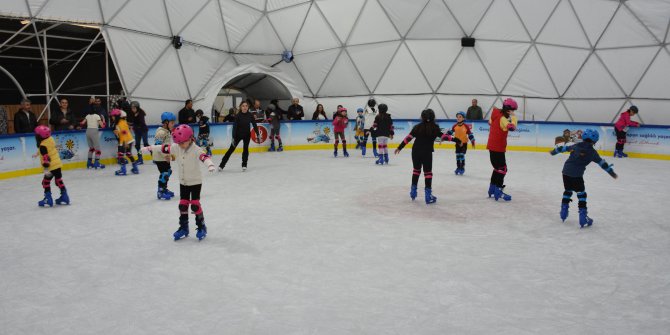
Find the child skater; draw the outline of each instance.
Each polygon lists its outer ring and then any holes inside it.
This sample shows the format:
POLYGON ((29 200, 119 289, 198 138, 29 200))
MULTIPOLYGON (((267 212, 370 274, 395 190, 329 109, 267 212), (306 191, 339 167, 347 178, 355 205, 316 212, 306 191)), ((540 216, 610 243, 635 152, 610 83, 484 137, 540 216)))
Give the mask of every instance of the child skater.
MULTIPOLYGON (((169 200, 174 197, 174 193, 168 189, 168 185, 169 179, 172 173, 171 165, 170 163, 172 159, 170 155, 163 154, 158 150, 152 157, 154 163, 158 167, 159 175, 157 197, 158 200, 169 200)), ((155 145, 172 145, 172 140, 171 132, 176 121, 176 116, 170 112, 165 112, 161 114, 161 119, 162 125, 157 129, 154 137, 155 139, 155 145)))
POLYGON ((61 196, 55 200, 56 204, 60 205, 64 204, 69 206, 70 200, 63 182, 61 169, 62 165, 57 148, 49 127, 41 125, 35 128, 35 134, 36 142, 38 147, 41 164, 45 170, 44 176, 42 182, 42 186, 44 190, 44 199, 38 202, 39 207, 49 206, 53 208, 53 200, 51 194, 51 181, 55 176, 55 184, 60 190, 61 196))
POLYGON ((173 144, 168 144, 156 145, 143 148, 142 150, 148 153, 156 152, 166 155, 174 155, 179 166, 180 186, 180 196, 179 209, 180 213, 179 222, 179 229, 172 235, 175 241, 188 236, 189 232, 189 218, 188 213, 189 205, 194 214, 197 227, 196 232, 196 237, 200 240, 204 239, 207 234, 207 228, 205 224, 202 208, 200 202, 200 194, 202 186, 202 177, 198 161, 205 164, 210 172, 214 172, 216 167, 204 150, 196 145, 192 129, 189 125, 182 124, 175 128, 172 133, 173 144))
POLYGON ((346 140, 344 132, 347 127, 349 120, 347 116, 347 109, 343 107, 340 107, 332 122, 334 130, 335 141, 334 144, 334 157, 338 157, 338 147, 340 139, 342 140, 343 153, 344 157, 349 157, 346 146, 346 140))
POLYGON ((355 129, 354 127, 355 134, 355 138, 357 142, 356 148, 354 149, 362 149, 362 145, 364 138, 364 124, 365 120, 364 115, 364 109, 359 107, 357 110, 357 114, 358 114, 355 120, 355 129))
POLYGON ((376 106, 377 104, 375 99, 368 99, 367 106, 364 111, 364 136, 362 146, 362 155, 365 156, 366 152, 366 148, 368 136, 372 136, 372 144, 374 157, 378 157, 377 146, 377 136, 373 129, 374 121, 377 115, 376 106))
POLYGON ((506 201, 511 201, 512 196, 503 192, 504 186, 504 179, 507 172, 507 168, 505 156, 508 132, 516 130, 517 122, 517 118, 514 113, 518 106, 516 101, 510 98, 503 100, 503 109, 493 108, 489 122, 490 129, 487 147, 490 153, 490 159, 493 169, 490 185, 488 192, 489 198, 493 195, 497 202, 500 198, 506 201))
POLYGON ((583 176, 587 165, 593 162, 599 165, 611 176, 616 179, 618 176, 613 170, 612 166, 602 159, 594 148, 595 143, 599 140, 599 135, 597 131, 593 129, 586 129, 582 135, 583 142, 578 143, 570 146, 562 146, 554 149, 550 152, 552 156, 563 152, 570 152, 570 156, 565 163, 562 172, 563 176, 564 190, 560 214, 561 219, 565 221, 568 216, 569 205, 573 192, 577 192, 579 215, 579 222, 581 227, 590 227, 593 223, 593 219, 588 217, 587 204, 587 196, 583 176))
POLYGON ((456 115, 457 123, 452 126, 452 129, 447 132, 450 135, 452 135, 459 139, 462 142, 460 144, 455 146, 457 169, 454 171, 456 175, 464 175, 465 157, 467 151, 467 143, 470 139, 474 150, 475 144, 475 139, 473 134, 469 125, 465 124, 465 114, 463 111, 459 111, 456 115))
POLYGON ((392 118, 388 112, 388 108, 386 104, 379 104, 378 106, 379 112, 375 119, 373 126, 374 131, 377 137, 379 152, 379 158, 375 163, 379 165, 388 164, 389 161, 388 156, 388 140, 393 138, 394 134, 394 130, 392 118))
POLYGON ((204 148, 206 151, 208 156, 212 157, 212 152, 211 150, 212 144, 210 141, 210 135, 209 118, 203 114, 202 110, 195 111, 198 118, 199 131, 196 143, 199 147, 204 148))
POLYGON ((134 142, 133 136, 129 128, 126 118, 127 116, 125 111, 114 109, 111 114, 115 121, 116 126, 114 132, 118 140, 117 159, 121 167, 119 170, 115 171, 115 175, 119 176, 121 175, 125 176, 127 173, 126 169, 127 159, 132 163, 132 167, 131 172, 134 174, 139 174, 138 166, 138 162, 136 162, 131 152, 131 146, 134 142))
POLYGON ((280 126, 281 115, 274 104, 270 104, 268 107, 268 117, 267 121, 270 125, 271 130, 270 131, 270 136, 271 144, 269 150, 271 152, 275 151, 275 138, 278 142, 278 146, 276 149, 277 152, 282 152, 283 148, 282 141, 280 136, 281 124, 280 126))
POLYGON ((627 111, 622 113, 619 119, 615 124, 615 131, 617 139, 616 150, 615 148, 614 157, 622 158, 629 156, 623 152, 624 146, 626 142, 627 132, 630 126, 638 127, 641 125, 639 123, 631 120, 631 116, 637 115, 639 109, 635 106, 631 106, 627 111))
POLYGON ((410 194, 411 199, 414 200, 417 195, 417 188, 419 177, 423 168, 425 180, 425 200, 426 204, 431 204, 436 202, 437 198, 432 195, 432 157, 434 149, 434 143, 436 138, 443 140, 453 141, 459 144, 460 140, 447 134, 443 134, 435 121, 435 112, 431 109, 427 109, 421 112, 421 123, 413 127, 409 135, 408 134, 395 151, 396 156, 412 139, 417 138, 413 146, 412 151, 413 170, 410 194))
POLYGON ((89 147, 87 163, 87 168, 104 169, 106 166, 100 163, 101 150, 99 136, 99 128, 105 128, 105 124, 103 120, 94 108, 91 108, 88 115, 80 122, 81 127, 86 126, 86 139, 89 147))

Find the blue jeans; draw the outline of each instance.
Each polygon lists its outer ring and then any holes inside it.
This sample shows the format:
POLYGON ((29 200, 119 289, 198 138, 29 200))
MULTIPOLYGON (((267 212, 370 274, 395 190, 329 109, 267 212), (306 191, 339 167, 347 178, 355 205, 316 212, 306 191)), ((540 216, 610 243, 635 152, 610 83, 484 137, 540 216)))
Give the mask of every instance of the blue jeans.
POLYGON ((134 130, 135 138, 135 147, 138 153, 139 154, 140 154, 141 144, 141 140, 143 141, 144 145, 144 146, 148 146, 148 130, 134 130))

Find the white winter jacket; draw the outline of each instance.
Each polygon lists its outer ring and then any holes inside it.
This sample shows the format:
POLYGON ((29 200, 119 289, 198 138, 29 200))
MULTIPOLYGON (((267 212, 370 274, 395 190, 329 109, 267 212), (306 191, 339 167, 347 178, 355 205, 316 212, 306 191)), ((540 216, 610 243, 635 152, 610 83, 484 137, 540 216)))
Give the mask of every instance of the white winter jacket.
POLYGON ((214 165, 210 158, 202 148, 193 143, 185 149, 181 149, 178 144, 174 143, 170 145, 157 145, 146 147, 141 150, 145 151, 147 147, 153 152, 161 152, 164 154, 173 154, 175 157, 175 162, 179 167, 179 176, 181 185, 190 186, 202 184, 202 176, 199 162, 203 162, 208 168, 214 166, 214 165))
MULTIPOLYGON (((156 131, 154 138, 155 140, 155 144, 158 145, 168 144, 168 145, 172 144, 171 138, 171 134, 169 130, 163 127, 159 127, 156 131)), ((159 151, 153 151, 152 156, 153 161, 157 162, 164 161, 168 161, 172 160, 168 158, 171 156, 164 154, 159 151)))
POLYGON ((376 117, 378 113, 376 110, 368 106, 365 107, 364 116, 365 120, 364 125, 364 130, 368 130, 372 128, 376 117))

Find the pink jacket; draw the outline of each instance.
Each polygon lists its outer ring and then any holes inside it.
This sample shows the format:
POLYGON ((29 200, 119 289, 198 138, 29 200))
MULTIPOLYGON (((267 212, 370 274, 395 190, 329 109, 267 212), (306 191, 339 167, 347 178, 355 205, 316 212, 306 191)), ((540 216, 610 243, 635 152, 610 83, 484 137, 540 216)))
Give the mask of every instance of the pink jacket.
POLYGON ((340 116, 337 116, 332 122, 334 128, 334 132, 344 132, 347 126, 349 121, 348 118, 344 118, 340 116))
POLYGON ((639 123, 631 120, 630 116, 630 112, 627 111, 621 114, 619 119, 615 124, 615 129, 621 132, 624 128, 632 126, 639 126, 639 123))

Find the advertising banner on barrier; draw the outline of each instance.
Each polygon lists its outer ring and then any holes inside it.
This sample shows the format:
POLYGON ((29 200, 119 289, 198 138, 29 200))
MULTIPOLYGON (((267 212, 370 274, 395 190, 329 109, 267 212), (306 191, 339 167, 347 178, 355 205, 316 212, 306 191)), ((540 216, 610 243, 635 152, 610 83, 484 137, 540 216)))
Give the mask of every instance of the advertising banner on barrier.
MULTIPOLYGON (((598 150, 612 151, 616 143, 616 139, 612 125, 606 124, 595 124, 528 122, 522 122, 517 126, 517 131, 509 133, 508 142, 510 150, 544 150, 559 145, 581 142, 581 135, 586 128, 596 129, 600 135, 600 140, 596 146, 598 150)), ((21 175, 21 171, 34 170, 40 166, 35 139, 32 134, 25 136, 9 135, 0 137, 0 179, 21 175)), ((334 143, 332 120, 314 121, 281 122, 280 136, 286 149, 302 150, 311 148, 322 149, 326 146, 330 148, 334 143)), ((625 151, 635 157, 670 159, 670 127, 651 126, 629 129, 625 151)), ((59 153, 64 164, 85 162, 89 151, 84 130, 53 133, 59 153)), ((217 153, 227 150, 232 140, 232 124, 210 124, 210 141, 217 153)), ((116 157, 117 147, 117 140, 110 128, 99 132, 102 156, 107 159, 116 157)), ((395 136, 389 142, 390 146, 397 145, 419 121, 415 120, 394 120, 395 136)), ((469 122, 479 148, 483 149, 487 141, 490 128, 487 121, 469 122)), ((270 144, 271 126, 262 122, 259 126, 261 144, 252 141, 250 148, 267 148, 270 144)), ((350 119, 345 135, 350 149, 355 145, 354 119, 350 119)), ((455 124, 455 119, 438 121, 439 126, 446 132, 455 124)), ((154 137, 157 126, 150 126, 148 134, 149 145, 155 144, 154 137)), ((199 131, 196 127, 194 135, 197 137, 199 131)), ((252 132, 252 139, 256 141, 256 135, 252 132)), ((373 141, 368 138, 368 146, 373 141)), ((136 153, 133 145, 132 153, 136 153)))

